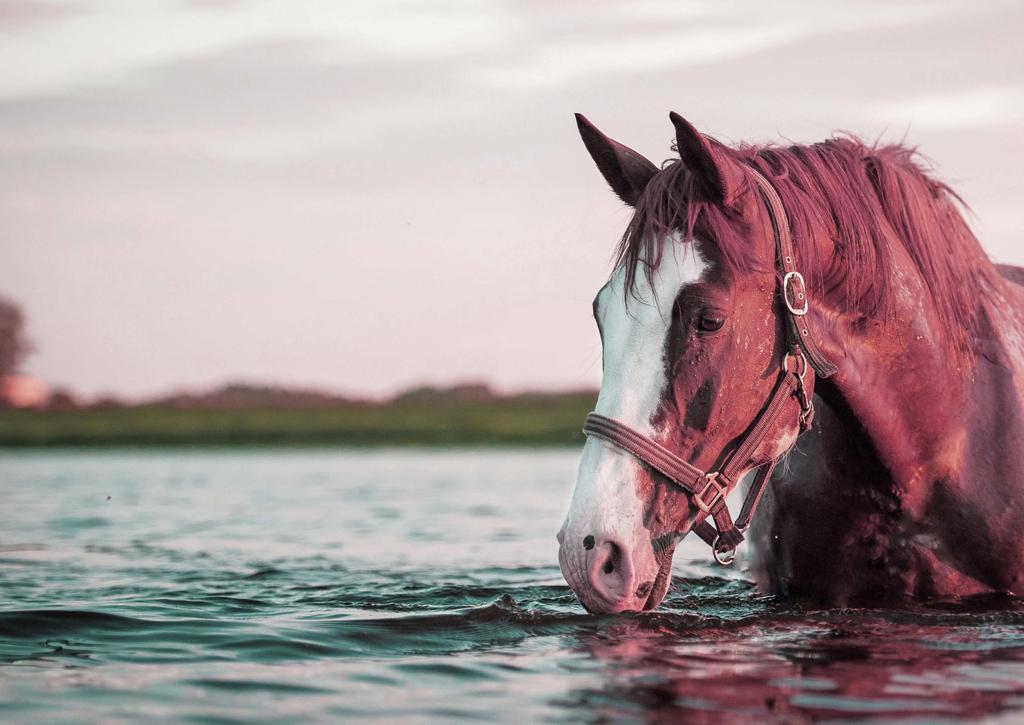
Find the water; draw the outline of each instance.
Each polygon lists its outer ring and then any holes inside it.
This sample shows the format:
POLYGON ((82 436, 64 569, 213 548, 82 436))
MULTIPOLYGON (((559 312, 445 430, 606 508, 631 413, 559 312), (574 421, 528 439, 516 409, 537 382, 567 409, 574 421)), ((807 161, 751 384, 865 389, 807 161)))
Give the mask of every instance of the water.
POLYGON ((584 614, 559 575, 554 537, 568 500, 576 462, 575 451, 380 451, 0 453, 0 721, 267 721, 277 723, 345 718, 430 721, 462 718, 513 721, 680 719, 715 721, 897 718, 930 723, 982 717, 1011 721, 1024 715, 1024 610, 1002 597, 900 612, 877 610, 804 611, 756 592, 743 575, 708 565, 697 543, 679 551, 674 589, 658 613, 597 618, 584 614))

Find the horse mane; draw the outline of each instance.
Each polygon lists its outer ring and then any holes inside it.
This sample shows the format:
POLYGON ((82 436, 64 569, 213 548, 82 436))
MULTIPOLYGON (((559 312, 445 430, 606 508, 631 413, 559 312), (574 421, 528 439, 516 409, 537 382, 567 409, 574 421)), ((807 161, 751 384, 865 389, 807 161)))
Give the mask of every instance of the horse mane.
MULTIPOLYGON (((893 312, 891 291, 896 245, 901 245, 918 271, 955 355, 966 356, 980 331, 979 299, 996 284, 997 272, 960 213, 967 206, 949 186, 930 177, 916 149, 900 145, 869 145, 851 136, 841 136, 810 145, 744 145, 733 148, 711 142, 723 162, 738 165, 747 190, 755 189, 749 169, 754 168, 770 180, 782 200, 790 220, 796 253, 814 299, 828 299, 846 311, 877 319, 893 312), (813 235, 823 229, 834 245, 829 259, 820 259, 813 235)), ((764 266, 763 252, 750 243, 750 231, 738 209, 702 200, 690 171, 679 160, 671 160, 649 181, 617 249, 617 264, 626 264, 630 283, 641 264, 650 272, 660 262, 663 238, 675 234, 707 240, 719 247, 726 265, 739 273, 764 266)))

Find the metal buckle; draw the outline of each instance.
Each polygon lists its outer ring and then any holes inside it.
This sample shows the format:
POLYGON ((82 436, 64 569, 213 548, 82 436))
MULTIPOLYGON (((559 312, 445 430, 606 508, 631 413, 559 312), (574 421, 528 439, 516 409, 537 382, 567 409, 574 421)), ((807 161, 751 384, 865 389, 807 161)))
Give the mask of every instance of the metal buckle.
POLYGON ((717 545, 721 536, 716 536, 711 544, 714 559, 722 566, 728 566, 735 562, 737 547, 733 547, 719 552, 717 545))
POLYGON ((703 513, 708 514, 712 506, 725 496, 727 492, 726 488, 717 483, 717 478, 720 472, 713 472, 705 474, 706 485, 701 492, 695 492, 693 496, 694 502, 703 513), (715 493, 711 500, 706 503, 702 498, 702 494, 713 488, 715 493))
POLYGON ((806 285, 803 277, 801 273, 796 271, 790 271, 784 275, 782 294, 784 303, 790 313, 796 316, 804 316, 808 311, 809 302, 806 293, 806 285), (789 285, 792 280, 798 280, 800 289, 802 289, 803 304, 801 308, 795 308, 790 301, 789 293, 789 285))

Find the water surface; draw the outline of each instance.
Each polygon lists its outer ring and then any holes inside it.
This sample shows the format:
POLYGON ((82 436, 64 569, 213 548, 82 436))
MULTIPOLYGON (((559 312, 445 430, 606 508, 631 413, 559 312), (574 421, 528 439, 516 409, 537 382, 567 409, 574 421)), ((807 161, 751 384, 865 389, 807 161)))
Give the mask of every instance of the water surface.
POLYGON ((688 544, 678 553, 674 589, 658 612, 640 615, 595 618, 582 612, 557 569, 555 533, 565 512, 577 458, 576 451, 293 451, 11 452, 0 454, 0 717, 5 722, 54 720, 207 722, 243 719, 278 723, 345 718, 534 721, 651 719, 710 721, 903 719, 924 722, 1024 718, 1024 611, 1003 597, 903 611, 869 610, 805 611, 756 592, 743 573, 707 564, 699 543, 688 544))

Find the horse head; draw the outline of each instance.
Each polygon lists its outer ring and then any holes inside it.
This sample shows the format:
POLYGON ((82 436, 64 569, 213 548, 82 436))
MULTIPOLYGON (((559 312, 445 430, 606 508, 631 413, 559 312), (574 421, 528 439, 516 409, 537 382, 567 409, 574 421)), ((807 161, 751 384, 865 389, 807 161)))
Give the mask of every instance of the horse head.
POLYGON ((724 508, 725 497, 750 470, 772 464, 791 449, 809 417, 814 374, 806 375, 809 364, 787 329, 786 309, 801 315, 807 299, 801 282, 788 291, 781 282, 786 268, 778 268, 777 226, 754 171, 743 165, 730 149, 699 133, 684 118, 672 113, 679 159, 660 169, 639 154, 605 136, 580 115, 576 117, 586 147, 613 191, 634 210, 612 275, 594 299, 593 311, 603 345, 603 378, 595 412, 591 417, 569 512, 558 536, 560 565, 566 579, 588 611, 599 612, 651 609, 662 601, 670 584, 672 559, 678 540, 724 508))

